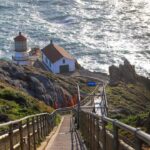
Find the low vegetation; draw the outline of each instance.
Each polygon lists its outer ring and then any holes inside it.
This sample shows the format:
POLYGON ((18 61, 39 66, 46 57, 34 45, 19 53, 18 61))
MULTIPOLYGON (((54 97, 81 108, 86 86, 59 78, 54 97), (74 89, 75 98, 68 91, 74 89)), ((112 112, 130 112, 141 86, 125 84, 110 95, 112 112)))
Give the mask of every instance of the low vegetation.
POLYGON ((21 118, 28 115, 40 113, 45 112, 49 112, 49 113, 53 111, 53 109, 45 104, 45 103, 36 99, 24 92, 16 88, 3 83, 0 83, 0 122, 5 122, 10 120, 14 120, 20 118, 21 118))
POLYGON ((140 127, 147 132, 150 133, 150 125, 149 127, 150 121, 150 89, 139 83, 135 84, 129 84, 121 83, 116 86, 107 86, 106 90, 107 94, 108 101, 109 107, 109 116, 112 118, 118 119, 123 122, 127 124, 131 125, 135 127, 140 127))

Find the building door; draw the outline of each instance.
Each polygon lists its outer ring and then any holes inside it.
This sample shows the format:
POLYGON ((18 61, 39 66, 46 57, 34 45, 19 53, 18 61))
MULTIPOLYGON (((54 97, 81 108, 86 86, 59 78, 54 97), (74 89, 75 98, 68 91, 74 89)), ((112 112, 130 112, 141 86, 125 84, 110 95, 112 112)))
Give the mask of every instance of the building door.
POLYGON ((69 72, 69 65, 61 65, 60 68, 60 73, 64 73, 69 72))

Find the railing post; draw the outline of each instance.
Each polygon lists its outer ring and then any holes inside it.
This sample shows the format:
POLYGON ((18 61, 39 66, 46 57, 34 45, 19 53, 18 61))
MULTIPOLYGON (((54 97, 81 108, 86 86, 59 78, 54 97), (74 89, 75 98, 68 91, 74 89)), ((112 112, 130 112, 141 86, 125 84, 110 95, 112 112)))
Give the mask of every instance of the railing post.
POLYGON ((97 118, 96 121, 96 131, 97 135, 96 136, 97 138, 96 149, 99 150, 99 131, 100 133, 99 128, 99 118, 97 118))
POLYGON ((80 109, 80 89, 78 84, 77 85, 78 98, 78 103, 77 107, 78 105, 77 111, 78 109, 77 116, 77 129, 81 128, 80 127, 79 120, 80 122, 80 115, 79 117, 80 109))
POLYGON ((53 130, 55 126, 55 121, 56 115, 54 112, 53 121, 53 130))
POLYGON ((36 138, 35 135, 36 137, 35 132, 35 120, 33 116, 32 118, 32 122, 33 134, 33 138, 34 150, 36 150, 36 138))
POLYGON ((40 140, 40 135, 39 122, 39 116, 36 117, 37 127, 37 131, 38 143, 40 140))
POLYGON ((102 135, 103 139, 102 140, 103 146, 103 150, 106 150, 106 124, 103 117, 101 118, 102 124, 102 135))
POLYGON ((53 113, 51 120, 52 126, 52 131, 54 127, 54 115, 53 113))
POLYGON ((50 119, 50 115, 48 114, 47 118, 48 128, 48 132, 51 132, 51 126, 50 119))
POLYGON ((23 135, 22 125, 22 121, 20 121, 19 124, 19 129, 20 141, 20 146, 21 150, 25 149, 24 148, 23 135))
POLYGON ((92 137, 92 115, 90 113, 90 149, 92 150, 92 145, 93 144, 92 137))
POLYGON ((28 138, 28 150, 30 150, 30 125, 29 118, 27 118, 27 132, 28 136, 27 134, 28 138))
POLYGON ((90 120, 89 116, 91 115, 87 114, 87 136, 88 134, 87 139, 87 146, 89 149, 90 146, 90 142, 89 144, 90 140, 90 120))
POLYGON ((47 124, 46 113, 44 116, 44 124, 45 134, 45 138, 47 135, 47 124))
POLYGON ((92 141, 91 139, 92 143, 92 150, 93 150, 94 142, 94 137, 93 139, 94 133, 94 118, 91 114, 91 120, 92 118, 91 122, 92 120, 91 125, 92 125, 91 128, 91 135, 92 141))
POLYGON ((46 128, 46 135, 50 134, 49 133, 48 128, 48 114, 45 115, 46 128))
POLYGON ((53 116, 49 115, 49 132, 53 131, 52 130, 52 117, 53 116))
POLYGON ((135 136, 134 134, 135 138, 135 150, 141 150, 142 148, 142 141, 137 137, 137 133, 140 129, 141 128, 137 128, 135 132, 135 136))
POLYGON ((118 127, 116 125, 117 120, 114 120, 113 123, 113 150, 118 150, 119 145, 118 132, 118 127))
POLYGON ((43 135, 43 131, 42 127, 43 129, 42 118, 42 114, 40 117, 40 133, 41 135, 40 136, 42 141, 43 135))
POLYGON ((44 139, 46 137, 46 133, 45 122, 45 115, 43 115, 43 127, 44 139))
POLYGON ((13 145, 13 125, 11 123, 9 126, 9 134, 10 146, 10 150, 14 150, 13 145))
POLYGON ((96 130, 95 125, 95 116, 93 116, 93 135, 92 133, 93 139, 92 137, 93 141, 93 142, 92 146, 93 144, 92 148, 95 150, 95 139, 96 141, 95 136, 96 135, 95 128, 96 130))
MULTIPOLYGON (((84 126, 82 127, 84 130, 84 137, 86 137, 86 142, 87 140, 87 135, 88 131, 87 122, 87 114, 86 114, 82 112, 82 117, 84 117, 84 126)), ((80 117, 80 119, 81 119, 81 118, 80 117)))
POLYGON ((96 135, 95 130, 95 117, 93 115, 93 149, 95 149, 95 133, 96 135))
POLYGON ((89 131, 90 127, 90 123, 89 114, 87 114, 87 135, 86 133, 87 141, 87 145, 89 148, 90 136, 89 138, 90 133, 90 129, 89 131))

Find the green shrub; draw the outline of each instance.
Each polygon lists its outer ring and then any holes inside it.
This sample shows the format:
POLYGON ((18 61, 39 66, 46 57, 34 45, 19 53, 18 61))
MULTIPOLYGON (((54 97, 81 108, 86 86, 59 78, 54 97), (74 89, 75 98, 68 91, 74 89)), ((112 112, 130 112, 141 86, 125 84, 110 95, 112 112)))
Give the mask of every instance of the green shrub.
MULTIPOLYGON (((24 92, 14 87, 9 86, 2 83, 0 83, 0 114, 4 114, 8 116, 9 120, 13 120, 21 118, 26 116, 29 115, 45 112, 51 113, 53 110, 52 108, 48 106, 43 102, 36 99, 24 92)), ((3 122, 3 120, 0 120, 0 122, 3 122)))

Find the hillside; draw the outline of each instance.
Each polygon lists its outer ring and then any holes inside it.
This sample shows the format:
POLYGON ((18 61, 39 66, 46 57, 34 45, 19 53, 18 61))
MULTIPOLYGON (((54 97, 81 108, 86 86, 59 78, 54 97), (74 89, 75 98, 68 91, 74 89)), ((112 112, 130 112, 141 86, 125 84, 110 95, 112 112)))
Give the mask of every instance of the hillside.
MULTIPOLYGON (((56 108, 72 106, 77 103, 77 82, 80 86, 80 90, 82 94, 80 95, 85 95, 94 89, 86 86, 86 82, 90 79, 84 76, 89 76, 101 79, 103 78, 104 82, 107 82, 108 76, 96 73, 88 72, 82 68, 77 71, 77 75, 82 73, 83 77, 75 77, 70 74, 66 76, 62 75, 55 75, 49 72, 33 67, 25 66, 27 67, 18 66, 6 61, 0 61, 0 121, 5 121, 17 119, 30 114, 42 112, 51 112, 52 108, 56 108)), ((112 66, 110 68, 110 82, 106 88, 107 95, 109 108, 109 116, 120 120, 126 123, 137 127, 141 127, 148 132, 150 132, 149 126, 150 120, 149 110, 150 106, 150 83, 149 79, 142 77, 137 75, 133 66, 126 60, 124 65, 120 65, 119 68, 112 66)))
POLYGON ((49 112, 49 113, 53 111, 53 109, 49 106, 47 106, 44 102, 40 101, 24 92, 19 90, 19 89, 9 85, 2 83, 0 83, 0 123, 2 122, 6 122, 10 120, 13 120, 24 117, 28 115, 30 115, 43 112, 49 112))
POLYGON ((136 74, 134 67, 129 62, 125 62, 125 64, 120 66, 119 68, 118 68, 114 66, 110 68, 110 83, 107 87, 106 89, 108 101, 109 109, 109 116, 113 118, 118 119, 130 125, 137 127, 141 127, 149 133, 150 133, 150 88, 149 86, 150 80, 146 78, 140 76, 136 74))
POLYGON ((88 79, 81 77, 74 77, 59 75, 55 75, 51 73, 34 67, 28 66, 24 67, 15 65, 10 62, 4 61, 0 61, 0 122, 5 121, 12 120, 26 116, 31 114, 43 112, 51 112, 53 108, 57 109, 56 108, 72 106, 77 103, 77 83, 79 84, 81 92, 84 93, 88 93, 93 89, 91 88, 87 88, 86 83, 88 79))

